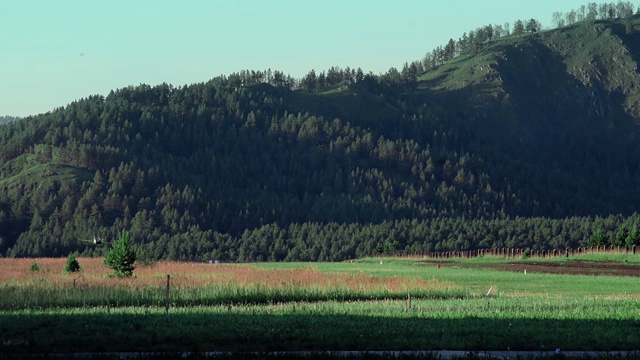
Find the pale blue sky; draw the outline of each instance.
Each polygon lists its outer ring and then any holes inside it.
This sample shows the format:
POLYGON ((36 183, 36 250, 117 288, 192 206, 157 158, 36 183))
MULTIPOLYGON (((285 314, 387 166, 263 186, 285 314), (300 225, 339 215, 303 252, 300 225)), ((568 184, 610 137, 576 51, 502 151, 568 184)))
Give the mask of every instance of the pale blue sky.
POLYGON ((480 26, 535 18, 550 27, 553 11, 569 11, 589 2, 580 0, 401 0, 389 1, 367 0, 333 0, 315 1, 293 0, 183 0, 117 0, 103 1, 81 0, 0 0, 0 115, 25 116, 45 112, 93 94, 106 95, 112 89, 143 83, 153 85, 166 82, 177 86, 206 81, 216 76, 246 69, 261 70, 281 70, 298 79, 312 69, 319 72, 333 66, 361 68, 366 72, 383 73, 391 67, 401 68, 404 62, 421 59, 427 51, 480 26))

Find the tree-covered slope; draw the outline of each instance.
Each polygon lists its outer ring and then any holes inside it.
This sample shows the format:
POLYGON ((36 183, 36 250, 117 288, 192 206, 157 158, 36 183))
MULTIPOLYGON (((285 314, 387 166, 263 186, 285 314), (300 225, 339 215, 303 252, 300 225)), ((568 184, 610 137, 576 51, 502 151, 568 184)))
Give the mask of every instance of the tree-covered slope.
POLYGON ((636 53, 640 54, 638 18, 615 21, 587 21, 553 31, 500 38, 474 54, 460 56, 416 78, 390 84, 385 77, 348 72, 335 87, 314 91, 293 90, 279 79, 231 75, 184 87, 139 85, 83 99, 62 108, 0 127, 0 254, 11 256, 63 256, 76 249, 92 255, 103 252, 79 240, 95 237, 114 238, 119 230, 129 229, 144 255, 156 258, 247 260, 336 260, 396 249, 412 251, 500 246, 558 247, 583 245, 600 228, 614 241, 613 231, 624 223, 630 228, 636 224, 635 206, 638 202, 638 79, 636 53))
POLYGON ((526 36, 503 38, 488 45, 485 51, 476 56, 459 57, 421 78, 424 90, 435 89, 447 99, 449 108, 456 107, 476 127, 475 132, 495 148, 501 147, 501 161, 510 169, 506 172, 522 175, 528 182, 526 191, 542 203, 547 203, 546 216, 585 215, 636 211, 633 199, 637 199, 638 191, 635 181, 638 169, 637 125, 639 104, 637 61, 634 53, 640 49, 638 40, 639 17, 635 16, 628 19, 613 21, 584 21, 572 26, 526 36))

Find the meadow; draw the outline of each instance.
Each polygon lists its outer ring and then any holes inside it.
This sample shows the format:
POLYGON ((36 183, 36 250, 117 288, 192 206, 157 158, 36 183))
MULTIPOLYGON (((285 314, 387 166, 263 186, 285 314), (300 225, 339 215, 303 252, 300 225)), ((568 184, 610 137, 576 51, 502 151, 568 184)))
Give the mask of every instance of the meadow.
MULTIPOLYGON (((640 285, 637 277, 596 276, 520 273, 460 267, 453 261, 441 266, 409 259, 368 259, 342 263, 311 263, 212 264, 161 262, 152 267, 139 267, 132 279, 107 278, 108 271, 99 259, 81 258, 83 269, 79 274, 63 274, 64 259, 0 259, 0 353, 46 352, 165 351, 230 351, 333 350, 517 350, 552 351, 558 348, 565 350, 638 350, 640 342, 640 285), (166 302, 167 275, 170 275, 169 309, 166 302), (32 262, 38 263, 39 271, 30 271, 32 262)), ((501 259, 483 259, 489 262, 501 259)))

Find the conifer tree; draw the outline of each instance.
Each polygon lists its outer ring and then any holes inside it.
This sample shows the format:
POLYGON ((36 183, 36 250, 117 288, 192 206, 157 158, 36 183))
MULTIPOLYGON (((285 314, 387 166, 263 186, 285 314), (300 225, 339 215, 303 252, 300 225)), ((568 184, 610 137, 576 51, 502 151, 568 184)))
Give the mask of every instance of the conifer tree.
POLYGON ((71 252, 68 256, 64 270, 65 273, 69 273, 76 272, 80 271, 81 269, 80 265, 76 258, 76 254, 75 252, 71 252))
POLYGON ((136 253, 132 245, 130 235, 124 230, 119 233, 118 241, 114 242, 112 249, 105 255, 104 263, 113 270, 116 276, 121 277, 129 277, 133 275, 133 270, 135 269, 136 253))

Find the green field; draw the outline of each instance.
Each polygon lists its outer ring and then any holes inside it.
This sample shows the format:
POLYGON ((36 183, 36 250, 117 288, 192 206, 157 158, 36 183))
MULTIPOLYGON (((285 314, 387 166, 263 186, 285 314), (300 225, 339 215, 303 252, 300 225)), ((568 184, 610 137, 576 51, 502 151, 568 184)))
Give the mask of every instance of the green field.
MULTIPOLYGON (((72 278, 55 271, 56 262, 46 263, 40 273, 15 271, 0 284, 3 296, 0 300, 0 354, 42 352, 47 353, 137 351, 221 351, 244 352, 327 350, 519 350, 552 351, 558 348, 565 350, 637 350, 640 346, 640 285, 637 277, 577 276, 510 272, 458 267, 453 262, 442 268, 416 260, 367 259, 349 263, 264 263, 251 265, 163 264, 140 270, 136 279, 105 279, 95 261, 84 268, 85 276, 75 289, 71 284, 72 278), (170 308, 167 314, 163 300, 166 288, 166 273, 171 273, 173 280, 170 308), (259 275, 251 283, 239 283, 251 273, 259 275), (40 294, 23 300, 24 306, 17 304, 20 298, 40 294), (239 278, 226 277, 235 272, 239 278)), ((488 258, 486 262, 502 261, 488 258)))

